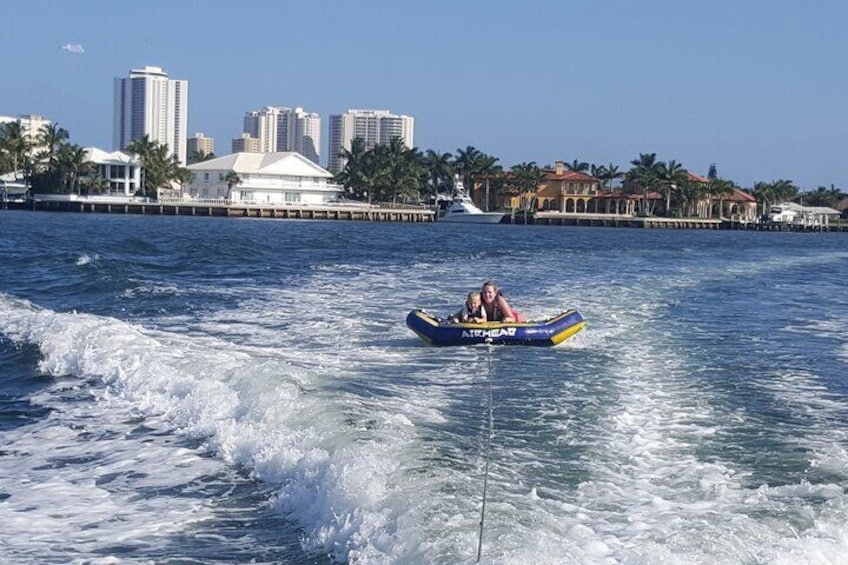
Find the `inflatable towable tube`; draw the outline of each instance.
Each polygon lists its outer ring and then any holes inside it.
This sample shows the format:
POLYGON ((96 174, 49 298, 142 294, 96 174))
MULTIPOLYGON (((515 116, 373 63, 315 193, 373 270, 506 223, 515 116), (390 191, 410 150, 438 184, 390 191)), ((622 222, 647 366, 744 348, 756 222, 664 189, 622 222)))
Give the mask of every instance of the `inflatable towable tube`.
POLYGON ((432 345, 445 346, 482 344, 540 346, 553 346, 561 343, 581 330, 585 324, 585 320, 577 310, 570 309, 544 321, 516 322, 454 323, 437 318, 422 310, 418 309, 410 312, 406 319, 407 326, 426 342, 432 345))

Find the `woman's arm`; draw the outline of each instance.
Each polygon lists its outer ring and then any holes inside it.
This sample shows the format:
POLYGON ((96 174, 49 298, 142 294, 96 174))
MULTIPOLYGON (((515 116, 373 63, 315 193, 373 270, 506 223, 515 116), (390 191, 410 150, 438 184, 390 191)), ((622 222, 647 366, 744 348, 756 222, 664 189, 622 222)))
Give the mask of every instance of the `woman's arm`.
POLYGON ((497 299, 498 304, 498 308, 502 314, 502 322, 516 322, 516 317, 514 312, 506 300, 503 296, 498 296, 497 299))

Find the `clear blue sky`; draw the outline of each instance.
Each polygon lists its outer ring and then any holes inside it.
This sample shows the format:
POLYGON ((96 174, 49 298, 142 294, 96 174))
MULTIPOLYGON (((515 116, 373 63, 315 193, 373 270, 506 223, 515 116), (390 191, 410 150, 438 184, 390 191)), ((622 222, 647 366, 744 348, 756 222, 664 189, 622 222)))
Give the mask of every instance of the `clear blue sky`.
POLYGON ((326 131, 329 115, 353 108, 385 109, 415 117, 415 146, 449 152, 471 145, 498 158, 505 168, 528 160, 547 165, 559 159, 615 164, 625 170, 640 152, 655 152, 660 160, 674 159, 702 175, 714 161, 720 175, 747 187, 757 181, 792 180, 804 190, 833 184, 848 191, 848 2, 841 0, 665 0, 379 1, 144 1, 140 2, 0 0, 2 19, 3 86, 0 90, 0 115, 41 114, 69 129, 73 143, 111 148, 113 79, 143 65, 162 66, 171 78, 189 80, 189 135, 199 131, 214 137, 220 155, 229 152, 230 138, 240 135, 243 113, 267 105, 300 106, 323 117, 322 161, 326 163, 326 131), (60 47, 79 42, 86 53, 73 54, 60 47))

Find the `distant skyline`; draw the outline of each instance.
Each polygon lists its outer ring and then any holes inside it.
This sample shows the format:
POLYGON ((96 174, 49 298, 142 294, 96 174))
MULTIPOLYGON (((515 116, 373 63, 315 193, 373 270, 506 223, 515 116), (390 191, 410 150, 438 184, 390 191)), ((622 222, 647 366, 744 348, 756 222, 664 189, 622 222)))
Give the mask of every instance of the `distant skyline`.
POLYGON ((301 107, 322 116, 321 162, 325 166, 328 116, 353 108, 382 109, 415 117, 415 147, 453 153, 469 145, 499 158, 504 168, 530 160, 542 166, 573 159, 624 168, 641 153, 656 153, 659 160, 675 160, 702 176, 714 162, 719 175, 749 188, 756 181, 790 180, 805 191, 832 184, 848 191, 848 74, 846 70, 848 3, 826 0, 801 3, 786 0, 716 1, 707 2, 600 0, 506 2, 502 0, 416 3, 373 0, 351 3, 334 1, 146 2, 143 10, 117 10, 111 2, 6 2, 0 46, 4 55, 4 88, 0 90, 0 115, 41 114, 69 130, 72 143, 112 149, 112 80, 144 65, 161 66, 171 78, 189 80, 188 138, 198 131, 214 138, 221 155, 228 151, 231 139, 240 135, 245 112, 268 106, 301 107))

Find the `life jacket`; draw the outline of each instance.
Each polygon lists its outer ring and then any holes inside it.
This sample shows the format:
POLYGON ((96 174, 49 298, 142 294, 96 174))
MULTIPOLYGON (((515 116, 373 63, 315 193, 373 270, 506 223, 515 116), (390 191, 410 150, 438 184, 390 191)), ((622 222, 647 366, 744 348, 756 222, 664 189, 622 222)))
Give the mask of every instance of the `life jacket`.
POLYGON ((470 318, 479 318, 484 317, 484 310, 485 308, 481 302, 480 307, 472 310, 466 303, 465 310, 466 315, 470 318))
MULTIPOLYGON (((503 321, 503 313, 500 309, 498 305, 498 298, 503 297, 503 294, 499 291, 498 291, 492 303, 492 315, 488 317, 488 310, 487 313, 487 321, 503 321)), ((485 304, 481 307, 485 308, 485 304)))
MULTIPOLYGON (((502 322, 504 317, 504 312, 499 307, 499 298, 503 298, 505 302, 506 300, 505 296, 499 291, 498 291, 492 304, 492 315, 487 317, 487 321, 495 321, 502 322)), ((516 309, 511 307, 507 303, 510 315, 517 320, 522 317, 521 315, 516 309)))

